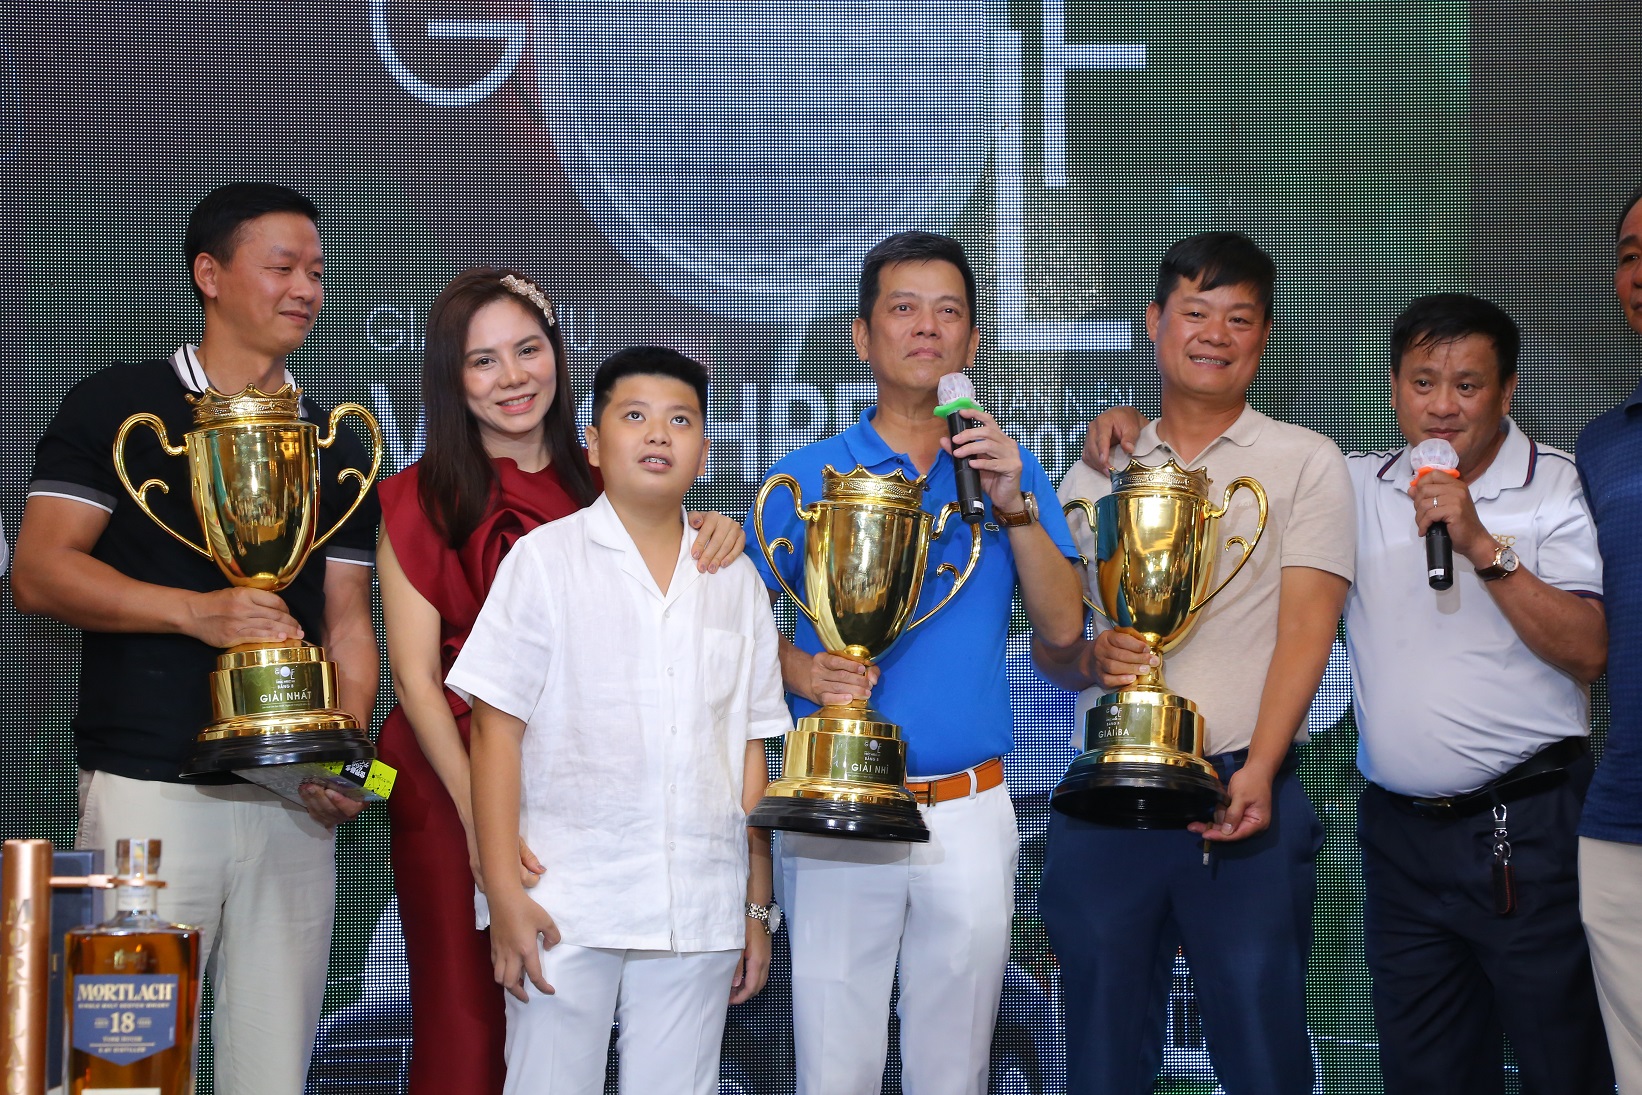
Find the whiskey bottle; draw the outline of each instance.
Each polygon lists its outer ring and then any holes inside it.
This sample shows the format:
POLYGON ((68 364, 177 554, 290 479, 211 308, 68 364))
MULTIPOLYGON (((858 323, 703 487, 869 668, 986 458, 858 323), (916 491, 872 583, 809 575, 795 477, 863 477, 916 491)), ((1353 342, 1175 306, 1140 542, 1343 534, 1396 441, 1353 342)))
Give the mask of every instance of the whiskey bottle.
POLYGON ((168 923, 155 914, 161 841, 120 839, 116 846, 116 915, 101 925, 76 928, 68 932, 65 949, 65 1026, 67 1045, 63 1084, 68 1095, 191 1095, 197 1023, 200 930, 168 923))

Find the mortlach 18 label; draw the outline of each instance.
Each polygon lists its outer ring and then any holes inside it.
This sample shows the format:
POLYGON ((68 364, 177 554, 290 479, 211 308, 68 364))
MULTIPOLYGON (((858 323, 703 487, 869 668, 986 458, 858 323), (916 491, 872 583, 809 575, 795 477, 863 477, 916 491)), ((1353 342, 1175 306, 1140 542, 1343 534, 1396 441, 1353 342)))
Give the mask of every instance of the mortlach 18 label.
POLYGON ((78 976, 72 980, 72 1046, 84 1052, 117 1064, 128 1064, 170 1048, 176 1041, 179 976, 173 974, 142 975, 78 976))

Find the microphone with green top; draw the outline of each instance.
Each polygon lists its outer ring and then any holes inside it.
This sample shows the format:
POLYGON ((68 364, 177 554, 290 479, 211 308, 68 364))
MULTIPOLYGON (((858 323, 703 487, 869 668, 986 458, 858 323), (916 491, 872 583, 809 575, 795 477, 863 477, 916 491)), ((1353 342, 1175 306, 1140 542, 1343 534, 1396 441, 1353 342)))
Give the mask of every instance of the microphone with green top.
MULTIPOLYGON (((935 416, 946 418, 954 445, 958 444, 961 433, 966 429, 982 427, 983 422, 967 418, 959 412, 965 409, 976 411, 982 410, 975 400, 975 389, 969 377, 962 373, 944 374, 938 381, 937 396, 940 403, 934 410, 935 416)), ((979 524, 985 517, 985 501, 978 471, 972 467, 967 458, 959 458, 954 454, 955 473, 960 514, 966 523, 979 524)))

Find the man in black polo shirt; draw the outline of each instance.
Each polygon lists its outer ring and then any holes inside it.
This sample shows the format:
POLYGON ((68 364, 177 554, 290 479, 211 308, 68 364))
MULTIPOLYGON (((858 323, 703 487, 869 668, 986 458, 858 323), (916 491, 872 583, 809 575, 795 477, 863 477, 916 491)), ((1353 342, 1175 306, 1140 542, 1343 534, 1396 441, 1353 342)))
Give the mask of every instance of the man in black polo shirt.
MULTIPOLYGON (((216 1090, 224 1095, 302 1091, 324 989, 334 908, 334 828, 360 807, 334 791, 304 790, 306 809, 229 775, 184 782, 178 776, 197 734, 212 718, 207 678, 221 649, 253 640, 304 638, 323 645, 338 667, 339 706, 366 723, 378 689, 378 653, 368 606, 378 509, 372 496, 282 594, 231 587, 213 563, 178 543, 133 504, 115 476, 113 438, 124 419, 142 410, 159 415, 174 443, 194 426, 188 396, 209 387, 230 394, 252 384, 267 392, 293 382, 284 360, 303 343, 323 300, 317 208, 297 192, 271 184, 234 184, 212 191, 190 215, 184 248, 205 319, 200 346, 184 345, 170 359, 116 364, 83 379, 69 392, 40 443, 14 560, 13 591, 20 610, 51 616, 83 631, 79 700, 74 726, 81 795, 79 844, 112 850, 118 837, 163 839, 168 887, 159 898, 162 917, 200 927, 217 1006, 213 1020, 216 1090)), ((160 478, 170 491, 147 496, 156 514, 181 533, 197 532, 185 459, 165 456, 151 430, 132 433, 125 456, 134 483, 160 478)), ((319 529, 333 525, 352 496, 353 485, 336 486, 340 466, 366 467, 361 447, 347 432, 322 458, 319 529)), ((305 417, 322 423, 329 412, 304 398, 305 417)))

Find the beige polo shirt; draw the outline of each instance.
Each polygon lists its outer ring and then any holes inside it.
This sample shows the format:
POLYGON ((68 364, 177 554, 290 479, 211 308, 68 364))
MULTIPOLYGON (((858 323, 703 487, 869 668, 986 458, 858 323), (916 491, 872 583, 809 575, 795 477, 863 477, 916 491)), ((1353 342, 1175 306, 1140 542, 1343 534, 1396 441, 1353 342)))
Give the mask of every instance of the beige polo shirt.
MULTIPOLYGON (((1211 479, 1210 500, 1218 507, 1228 484, 1241 475, 1258 480, 1268 497, 1268 525, 1247 565, 1202 611, 1191 634, 1164 659, 1165 685, 1196 703, 1205 721, 1206 755, 1244 749, 1251 741, 1264 683, 1275 648, 1281 573, 1283 567, 1309 567, 1352 579, 1354 567, 1356 513, 1346 461, 1335 443, 1316 432, 1276 421, 1246 406, 1239 418, 1186 468, 1206 468, 1211 479)), ((1219 545, 1232 536, 1254 537, 1259 512, 1251 491, 1238 491, 1215 533, 1219 545)), ((1079 461, 1067 474, 1058 493, 1063 504, 1074 498, 1096 500, 1110 493, 1110 480, 1079 461)), ((1158 436, 1155 422, 1142 431, 1132 458, 1154 466, 1177 456, 1158 436)), ((1074 744, 1081 747, 1085 715, 1105 690, 1097 686, 1084 690, 1078 697, 1074 744)), ((1084 556, 1094 558, 1095 540, 1080 513, 1070 519, 1073 536, 1084 556)), ((1218 559, 1211 590, 1235 564, 1241 549, 1210 549, 1218 559)), ((1092 570, 1084 576, 1091 599, 1095 599, 1092 570)), ((1096 627, 1112 626, 1097 614, 1096 627)))

